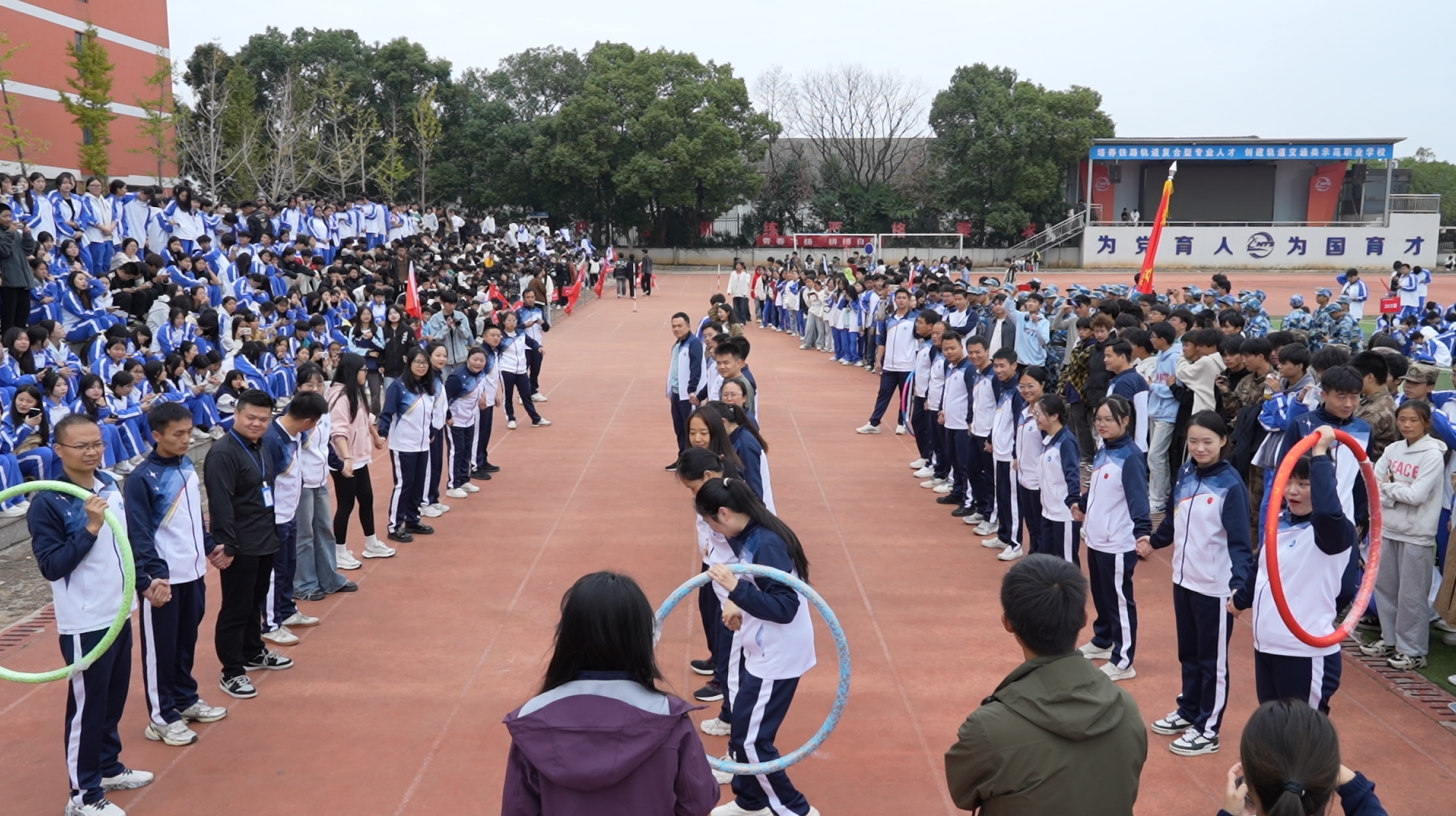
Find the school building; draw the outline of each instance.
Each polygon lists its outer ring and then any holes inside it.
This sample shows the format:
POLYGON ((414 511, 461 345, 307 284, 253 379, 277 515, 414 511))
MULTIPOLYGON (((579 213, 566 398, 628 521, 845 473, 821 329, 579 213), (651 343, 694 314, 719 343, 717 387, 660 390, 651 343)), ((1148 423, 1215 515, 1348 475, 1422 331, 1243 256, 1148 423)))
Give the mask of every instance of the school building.
MULTIPOLYGON (((31 136, 49 142, 44 150, 32 149, 24 154, 26 170, 43 172, 50 179, 63 170, 79 174, 78 145, 85 137, 60 102, 60 93, 71 91, 65 79, 75 73, 68 63, 67 45, 75 43, 89 24, 95 27, 113 65, 112 110, 119 116, 111 122, 110 176, 135 184, 157 183, 157 159, 141 151, 147 144, 140 127, 145 114, 138 101, 156 97, 156 91, 144 81, 158 71, 158 55, 170 59, 166 0, 94 0, 0 0, 0 31, 9 37, 11 47, 22 46, 4 66, 12 75, 3 88, 18 126, 28 130, 31 136)), ((0 172, 21 173, 20 159, 12 148, 0 148, 0 172)), ((176 166, 168 161, 162 168, 163 181, 168 184, 176 176, 176 166)), ((0 130, 9 124, 0 119, 0 130)))
POLYGON ((1403 138, 1329 139, 1218 138, 1187 139, 1113 138, 1096 140, 1080 167, 1076 184, 1080 205, 1069 220, 1046 230, 1057 244, 1080 245, 1080 266, 1088 268, 1135 268, 1141 265, 1170 165, 1178 163, 1173 192, 1156 263, 1158 268, 1389 269, 1396 260, 1429 267, 1437 264, 1440 196, 1410 194, 1410 172, 1399 169, 1395 147, 1403 138))

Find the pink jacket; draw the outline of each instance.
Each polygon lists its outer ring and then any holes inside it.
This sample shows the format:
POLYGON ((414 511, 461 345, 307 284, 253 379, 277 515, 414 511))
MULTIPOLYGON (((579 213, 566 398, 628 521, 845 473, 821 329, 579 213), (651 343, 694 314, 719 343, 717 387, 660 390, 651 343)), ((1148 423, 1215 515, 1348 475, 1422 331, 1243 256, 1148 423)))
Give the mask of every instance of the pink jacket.
POLYGON ((331 408, 331 440, 341 438, 347 439, 352 454, 353 466, 357 468, 370 465, 374 448, 371 429, 374 423, 374 417, 369 413, 368 406, 361 403, 359 412, 351 419, 349 415, 350 408, 349 401, 342 384, 332 383, 327 386, 326 396, 331 408))

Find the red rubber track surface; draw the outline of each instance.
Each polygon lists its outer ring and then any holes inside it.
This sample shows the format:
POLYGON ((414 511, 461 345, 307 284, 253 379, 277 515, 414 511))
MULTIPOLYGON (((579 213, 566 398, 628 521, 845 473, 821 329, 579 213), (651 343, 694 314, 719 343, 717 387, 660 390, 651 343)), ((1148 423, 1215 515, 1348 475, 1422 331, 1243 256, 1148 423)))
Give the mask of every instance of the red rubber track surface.
MULTIPOLYGON (((351 813, 372 816, 496 812, 509 741, 500 718, 533 694, 549 651, 561 593, 581 574, 602 568, 629 571, 641 581, 654 605, 699 569, 688 493, 663 468, 674 454, 665 387, 672 312, 700 315, 716 285, 714 275, 665 275, 651 298, 590 301, 548 335, 542 383, 551 400, 539 406, 554 426, 507 431, 498 412, 493 458, 504 470, 434 523, 439 531, 349 574, 361 591, 301 607, 324 621, 284 651, 298 662, 290 671, 256 674, 258 698, 234 701, 218 691, 211 614, 202 629, 196 673, 206 700, 232 709, 221 723, 196 725, 200 743, 179 749, 148 741, 139 663, 122 725, 125 763, 157 773, 155 785, 113 798, 133 816, 351 813)), ((775 332, 749 329, 778 506, 806 544, 815 585, 840 615, 854 652, 854 688, 843 722, 821 750, 790 773, 825 816, 857 816, 885 809, 919 815, 956 813, 945 792, 942 757, 961 722, 1022 658, 1000 623, 998 581, 1006 569, 912 479, 906 465, 916 457, 911 437, 855 435, 871 408, 875 379, 775 332)), ((1456 802, 1456 738, 1366 674, 1348 667, 1332 706, 1347 763, 1371 776, 1391 813, 1431 812, 1431 802, 1456 802)), ((0 683, 0 812, 10 816, 61 813, 67 788, 61 741, 65 688, 0 683)), ((1255 706, 1247 614, 1233 636, 1231 702, 1220 754, 1178 758, 1153 734, 1136 813, 1207 815, 1221 806, 1226 770, 1236 759, 1241 726, 1255 706)), ((1180 682, 1172 624, 1170 572, 1166 550, 1139 566, 1135 583, 1141 623, 1136 679, 1126 683, 1148 722, 1172 710, 1180 682)), ((786 749, 800 744, 818 727, 832 700, 836 677, 832 641, 817 622, 819 665, 806 676, 780 740, 786 749)), ((658 653, 671 689, 685 697, 702 683, 685 664, 706 654, 695 608, 685 603, 670 620, 658 653)), ((1234 275, 1235 288, 1264 288, 1280 314, 1288 293, 1332 284, 1328 275, 1234 275)), ((41 669, 60 660, 53 628, 2 655, 10 669, 41 669)), ((391 479, 383 455, 374 461, 380 529, 391 479)), ((1127 282, 1128 277, 1051 274, 1050 281, 1127 282)), ((1446 303, 1456 295, 1456 280, 1440 277, 1432 295, 1446 303)), ((1208 277, 1159 274, 1159 289, 1208 277)), ((707 748, 722 755, 727 738, 703 737, 707 748)), ((214 571, 208 577, 212 612, 219 599, 214 571)))

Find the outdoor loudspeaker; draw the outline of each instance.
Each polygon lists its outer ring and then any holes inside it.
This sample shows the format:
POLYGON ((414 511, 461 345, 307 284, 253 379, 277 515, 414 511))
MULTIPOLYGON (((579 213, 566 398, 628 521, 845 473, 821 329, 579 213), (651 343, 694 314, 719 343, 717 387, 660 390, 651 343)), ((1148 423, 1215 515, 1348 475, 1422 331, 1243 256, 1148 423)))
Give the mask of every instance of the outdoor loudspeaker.
POLYGON ((1108 171, 1109 181, 1113 184, 1120 184, 1122 180, 1122 169, 1120 165, 1116 164, 1108 166, 1108 171))
POLYGON ((1364 184, 1366 181, 1368 165, 1362 163, 1352 165, 1351 172, 1351 182, 1355 184, 1364 184))

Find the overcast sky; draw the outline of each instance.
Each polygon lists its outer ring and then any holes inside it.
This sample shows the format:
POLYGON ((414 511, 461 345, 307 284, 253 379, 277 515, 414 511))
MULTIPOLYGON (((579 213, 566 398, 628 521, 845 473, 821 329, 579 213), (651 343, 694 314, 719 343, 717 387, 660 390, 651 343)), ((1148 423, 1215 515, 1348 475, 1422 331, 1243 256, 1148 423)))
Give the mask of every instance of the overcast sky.
POLYGON ((1013 67, 1024 78, 1058 90, 1077 83, 1099 90, 1119 136, 1406 137, 1398 156, 1426 145, 1447 161, 1456 161, 1456 50, 1448 44, 1456 13, 1453 0, 1405 0, 1399 3, 1292 0, 1247 0, 1138 2, 926 0, 890 3, 854 0, 823 4, 737 0, 717 3, 671 3, 660 0, 570 0, 474 3, 461 0, 251 0, 223 15, 215 0, 170 0, 170 38, 175 59, 184 60, 202 41, 217 40, 231 53, 269 21, 286 33, 295 28, 352 28, 369 42, 405 37, 450 61, 456 74, 469 67, 494 68, 501 57, 532 47, 552 45, 586 52, 598 40, 694 52, 700 59, 729 64, 750 83, 775 63, 795 74, 849 61, 878 71, 895 70, 924 87, 928 99, 947 84, 956 67, 979 62, 1013 67))

